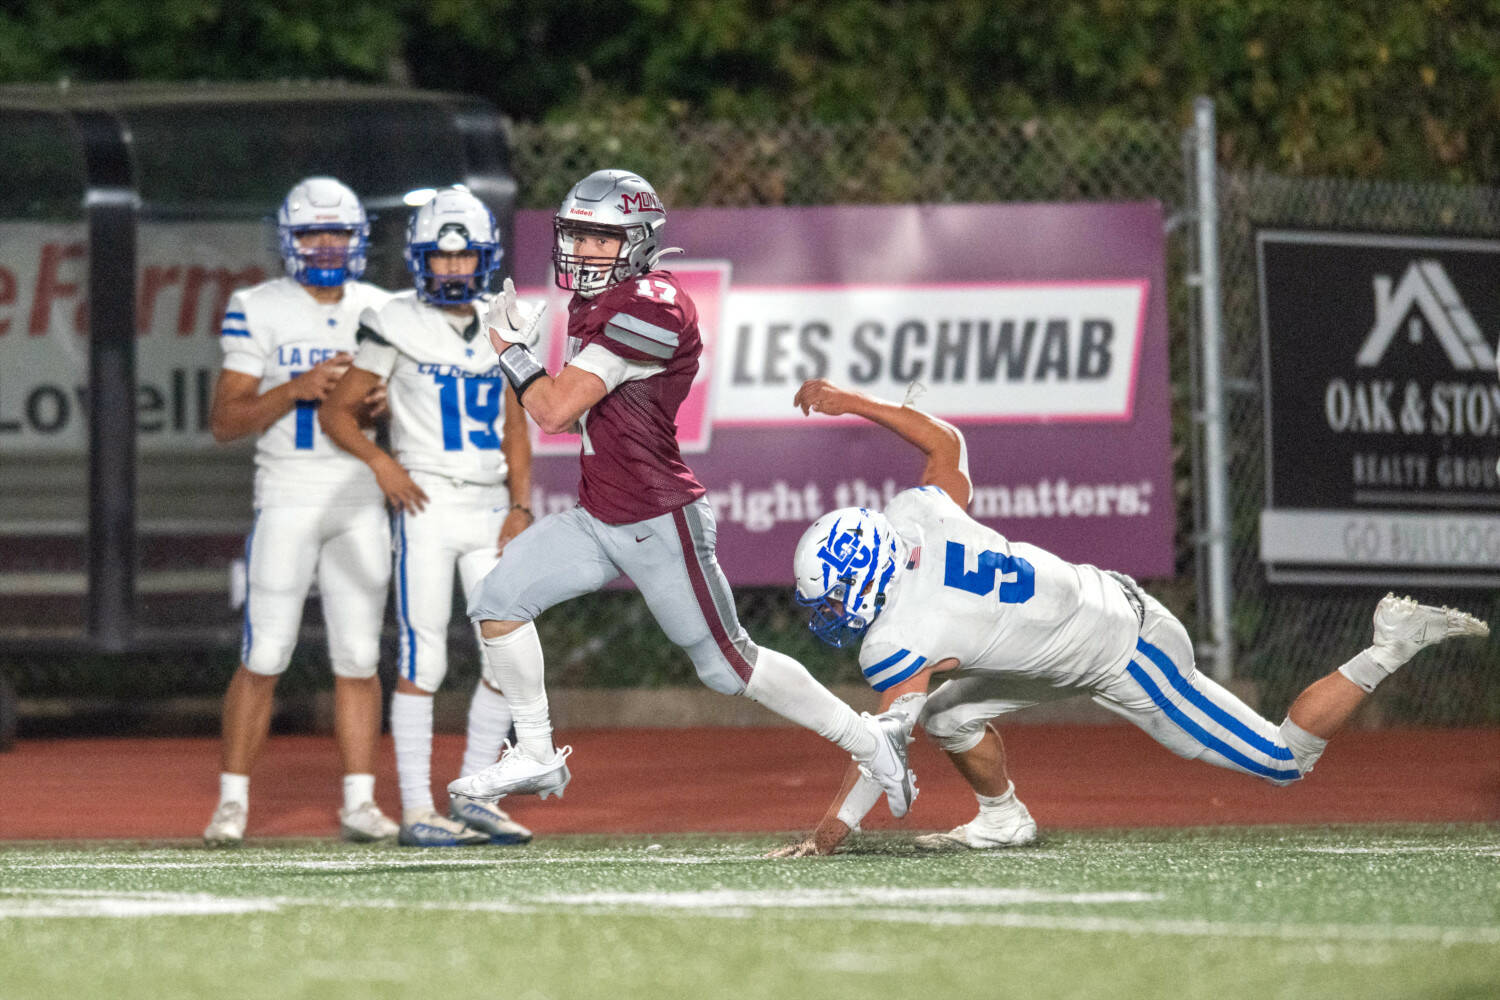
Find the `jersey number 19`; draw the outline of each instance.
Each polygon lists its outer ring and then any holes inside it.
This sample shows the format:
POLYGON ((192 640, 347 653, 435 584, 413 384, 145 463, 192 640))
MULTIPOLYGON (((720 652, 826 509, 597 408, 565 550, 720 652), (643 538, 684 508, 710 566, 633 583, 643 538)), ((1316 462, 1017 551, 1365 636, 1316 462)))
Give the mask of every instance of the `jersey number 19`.
POLYGON ((459 378, 455 375, 435 374, 433 378, 439 388, 439 400, 442 423, 443 446, 446 451, 461 451, 464 447, 463 415, 480 426, 467 432, 467 438, 477 448, 483 450, 499 450, 500 440, 494 429, 503 398, 502 381, 497 378, 459 378), (462 399, 462 416, 459 410, 462 399), (462 392, 458 386, 462 381, 462 392))

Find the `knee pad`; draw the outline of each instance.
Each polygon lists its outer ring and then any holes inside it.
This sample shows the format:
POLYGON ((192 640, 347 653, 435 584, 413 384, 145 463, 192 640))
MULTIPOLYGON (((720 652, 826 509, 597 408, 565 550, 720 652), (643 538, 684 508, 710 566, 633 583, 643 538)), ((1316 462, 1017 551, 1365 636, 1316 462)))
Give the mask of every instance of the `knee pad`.
POLYGON ((365 679, 376 675, 378 663, 378 645, 365 643, 355 646, 351 646, 337 653, 330 653, 333 674, 338 678, 365 679))
MULTIPOLYGON (((937 745, 947 753, 960 754, 971 750, 982 740, 988 719, 960 719, 954 711, 928 713, 925 707, 918 719, 919 723, 937 745)), ((927 707, 932 705, 930 698, 927 707)))
POLYGON ((285 672, 289 664, 294 644, 273 639, 259 639, 243 645, 241 659, 246 669, 253 673, 264 676, 277 676, 285 672))

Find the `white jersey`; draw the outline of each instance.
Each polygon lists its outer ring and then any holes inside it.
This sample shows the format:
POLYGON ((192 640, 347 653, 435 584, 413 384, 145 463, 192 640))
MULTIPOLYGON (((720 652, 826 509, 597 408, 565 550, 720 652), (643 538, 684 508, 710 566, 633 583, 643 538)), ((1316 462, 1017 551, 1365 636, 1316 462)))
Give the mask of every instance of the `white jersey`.
POLYGON ((867 632, 858 658, 866 681, 881 691, 944 659, 957 658, 962 672, 991 671, 1042 680, 1063 688, 1087 688, 1122 671, 1134 651, 1142 621, 1117 580, 1093 566, 1072 564, 1036 546, 1012 541, 972 519, 940 488, 929 486, 900 492, 883 512, 912 551, 907 568, 898 568, 886 605, 867 632))
MULTIPOLYGON (((232 293, 221 330, 223 368, 259 378, 262 393, 276 388, 340 352, 354 353, 359 318, 364 309, 381 304, 390 294, 363 282, 347 282, 340 302, 321 304, 296 280, 284 276, 232 293)), ((318 423, 315 401, 298 401, 295 407, 264 431, 256 445, 255 505, 360 505, 383 502, 382 494, 366 464, 327 439, 318 423)))
POLYGON ((504 483, 508 469, 501 449, 506 382, 488 338, 484 335, 481 317, 488 303, 480 299, 471 305, 472 319, 462 333, 454 328, 447 313, 418 299, 415 290, 396 294, 378 308, 367 309, 360 319, 360 345, 354 364, 387 380, 393 452, 408 472, 425 472, 481 486, 504 483))

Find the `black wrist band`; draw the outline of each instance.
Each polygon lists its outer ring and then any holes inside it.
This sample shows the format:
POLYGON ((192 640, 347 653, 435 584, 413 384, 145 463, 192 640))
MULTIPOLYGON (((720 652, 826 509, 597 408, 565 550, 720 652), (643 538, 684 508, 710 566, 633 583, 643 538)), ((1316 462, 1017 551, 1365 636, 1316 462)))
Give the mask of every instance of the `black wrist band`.
POLYGON ((503 373, 512 386, 519 399, 530 384, 547 374, 545 367, 528 348, 520 344, 511 344, 499 357, 499 365, 503 373))

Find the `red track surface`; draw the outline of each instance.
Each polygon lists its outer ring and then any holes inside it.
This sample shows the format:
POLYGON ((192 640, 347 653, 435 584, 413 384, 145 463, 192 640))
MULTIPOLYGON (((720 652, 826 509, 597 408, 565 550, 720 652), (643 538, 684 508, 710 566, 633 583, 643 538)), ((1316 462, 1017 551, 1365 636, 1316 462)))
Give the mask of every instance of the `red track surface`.
MULTIPOLYGON (((1335 739, 1313 776, 1285 790, 1224 770, 1175 758, 1132 727, 1027 725, 1003 731, 1017 788, 1044 830, 1062 828, 1389 821, 1500 822, 1500 729, 1350 731, 1335 739)), ((584 730, 561 734, 574 744, 573 780, 563 800, 510 799, 506 808, 539 833, 642 833, 806 830, 821 816, 843 770, 840 752, 806 731, 782 728, 584 730)), ((217 798, 218 741, 185 739, 31 740, 0 756, 0 839, 103 838, 197 838, 217 798)), ((252 778, 249 836, 335 836, 341 783, 333 740, 320 736, 273 736, 252 778)), ((911 815, 896 822, 878 805, 866 827, 921 830, 951 827, 973 815, 973 798, 938 750, 922 739, 912 749, 922 795, 911 815)), ((433 769, 438 788, 458 770, 462 737, 438 736, 433 769)), ((399 815, 393 760, 387 738, 377 797, 389 814, 399 815)))

